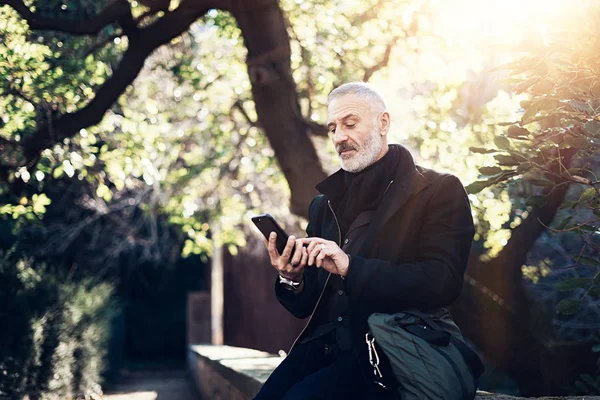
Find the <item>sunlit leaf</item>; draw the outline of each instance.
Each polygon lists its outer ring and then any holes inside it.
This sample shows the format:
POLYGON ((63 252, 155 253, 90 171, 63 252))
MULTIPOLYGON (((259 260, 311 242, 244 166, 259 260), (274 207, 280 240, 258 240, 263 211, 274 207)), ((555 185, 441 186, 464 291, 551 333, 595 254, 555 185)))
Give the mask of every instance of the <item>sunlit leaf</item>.
POLYGON ((586 189, 581 195, 579 199, 579 202, 591 200, 597 192, 595 188, 593 187, 586 189))
POLYGON ((479 167, 479 172, 484 175, 489 175, 487 176, 495 175, 502 172, 503 170, 499 167, 481 167, 480 169, 479 167))
POLYGON ((497 136, 494 138, 494 142, 498 148, 504 150, 508 150, 510 147, 510 142, 506 137, 502 136, 497 136))
POLYGON ((489 154, 496 153, 499 151, 496 149, 487 149, 479 147, 469 147, 469 150, 474 153, 485 154, 489 154))
POLYGON ((499 154, 494 156, 494 157, 498 162, 500 165, 507 166, 515 166, 519 165, 519 163, 514 157, 510 155, 505 155, 499 154))

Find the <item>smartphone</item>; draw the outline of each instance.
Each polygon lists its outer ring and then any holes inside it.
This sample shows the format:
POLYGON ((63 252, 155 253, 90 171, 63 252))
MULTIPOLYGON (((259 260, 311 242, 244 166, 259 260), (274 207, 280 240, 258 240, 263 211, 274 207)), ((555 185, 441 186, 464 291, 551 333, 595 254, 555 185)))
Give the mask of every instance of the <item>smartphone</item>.
POLYGON ((274 232, 277 234, 276 241, 276 248, 281 255, 287 243, 288 235, 285 231, 276 221, 270 214, 262 214, 252 217, 251 219, 267 240, 269 239, 270 232, 274 232))

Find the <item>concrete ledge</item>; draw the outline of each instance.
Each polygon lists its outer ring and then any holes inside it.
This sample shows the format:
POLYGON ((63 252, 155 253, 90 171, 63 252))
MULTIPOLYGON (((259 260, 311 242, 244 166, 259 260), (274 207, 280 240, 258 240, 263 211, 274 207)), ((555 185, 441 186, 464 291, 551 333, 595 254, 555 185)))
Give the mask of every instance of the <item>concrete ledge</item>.
MULTIPOLYGON (((274 369, 279 365, 283 358, 269 353, 251 349, 227 346, 201 345, 190 345, 188 351, 188 367, 202 400, 216 399, 231 400, 248 400, 253 398, 274 369)), ((533 400, 534 398, 525 398, 478 391, 476 400, 533 400)), ((576 397, 551 397, 535 398, 537 400, 600 400, 600 396, 580 396, 576 397)))
POLYGON ((227 346, 199 345, 190 345, 188 352, 188 366, 190 373, 203 400, 212 399, 222 399, 241 400, 252 399, 272 372, 284 358, 257 350, 227 346))

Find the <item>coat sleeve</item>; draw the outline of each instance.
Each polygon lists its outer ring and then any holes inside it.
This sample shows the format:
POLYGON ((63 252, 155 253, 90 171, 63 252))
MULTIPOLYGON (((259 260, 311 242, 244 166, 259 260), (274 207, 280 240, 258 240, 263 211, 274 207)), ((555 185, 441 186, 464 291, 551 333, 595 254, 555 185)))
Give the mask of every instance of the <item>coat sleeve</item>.
POLYGON ((415 263, 394 263, 389 261, 352 256, 346 280, 346 288, 352 303, 360 304, 364 311, 368 313, 378 312, 393 313, 412 308, 425 309, 447 306, 459 296, 474 233, 473 221, 468 197, 460 181, 450 174, 442 178, 423 213, 424 223, 419 233, 417 258, 415 263))
MULTIPOLYGON (((302 293, 297 295, 284 288, 279 282, 277 277, 275 284, 275 290, 276 296, 280 303, 292 314, 298 318, 306 318, 310 316, 318 301, 319 293, 318 271, 316 267, 312 266, 307 266, 304 270, 304 288, 302 293)), ((308 237, 316 236, 315 227, 318 210, 324 197, 321 195, 313 198, 309 207, 309 223, 306 230, 308 237)))

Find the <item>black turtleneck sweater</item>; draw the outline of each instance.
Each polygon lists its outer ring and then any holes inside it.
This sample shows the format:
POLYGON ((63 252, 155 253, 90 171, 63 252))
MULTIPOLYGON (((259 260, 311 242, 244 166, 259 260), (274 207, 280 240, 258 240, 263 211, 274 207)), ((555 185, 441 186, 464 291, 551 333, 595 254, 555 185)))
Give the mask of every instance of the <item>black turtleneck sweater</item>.
POLYGON ((343 180, 344 180, 343 191, 339 191, 332 196, 332 201, 335 206, 336 212, 342 233, 342 237, 347 232, 348 228, 354 220, 361 212, 377 208, 387 188, 395 173, 400 157, 400 151, 398 147, 394 145, 390 145, 386 154, 380 159, 361 171, 355 173, 344 171, 343 180))

